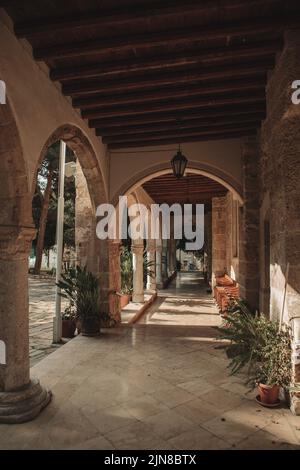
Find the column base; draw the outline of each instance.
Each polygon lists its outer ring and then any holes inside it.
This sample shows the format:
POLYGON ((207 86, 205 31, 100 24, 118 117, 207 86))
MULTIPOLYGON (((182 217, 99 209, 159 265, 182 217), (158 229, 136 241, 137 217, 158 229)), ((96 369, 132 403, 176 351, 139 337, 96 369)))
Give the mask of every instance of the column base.
POLYGON ((0 423, 14 424, 21 423, 34 419, 49 403, 52 397, 52 392, 43 388, 37 379, 33 379, 27 386, 20 390, 13 392, 0 392, 0 423))
POLYGON ((299 416, 300 414, 300 393, 298 392, 292 396, 291 397, 290 408, 292 413, 295 415, 299 416))
POLYGON ((133 294, 132 298, 132 302, 135 303, 144 303, 144 294, 133 294))

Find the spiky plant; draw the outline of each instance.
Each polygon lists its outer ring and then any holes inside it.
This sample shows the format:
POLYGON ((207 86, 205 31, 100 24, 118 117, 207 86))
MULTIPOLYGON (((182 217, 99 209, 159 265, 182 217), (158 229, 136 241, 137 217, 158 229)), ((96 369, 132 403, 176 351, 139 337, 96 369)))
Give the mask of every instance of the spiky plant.
POLYGON ((219 329, 222 338, 230 342, 225 346, 228 355, 231 359, 229 366, 232 375, 246 368, 247 376, 247 382, 254 386, 258 383, 263 383, 267 385, 279 385, 286 388, 290 385, 291 379, 291 332, 289 327, 285 326, 280 329, 278 322, 270 321, 262 314, 253 314, 244 302, 234 301, 231 305, 222 325, 219 329))

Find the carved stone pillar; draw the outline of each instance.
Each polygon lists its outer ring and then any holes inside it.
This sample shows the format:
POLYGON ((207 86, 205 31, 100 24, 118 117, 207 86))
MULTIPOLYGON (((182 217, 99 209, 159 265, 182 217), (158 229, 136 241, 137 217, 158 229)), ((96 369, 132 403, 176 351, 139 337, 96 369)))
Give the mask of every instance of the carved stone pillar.
POLYGON ((147 276, 147 287, 146 285, 147 290, 156 290, 156 273, 155 275, 156 267, 156 260, 155 251, 156 253, 155 245, 153 241, 149 241, 148 243, 147 250, 147 259, 148 263, 152 263, 151 264, 148 269, 147 276), (151 276, 149 271, 151 271, 152 275, 151 276))
POLYGON ((143 244, 132 244, 133 264, 133 294, 132 298, 133 302, 136 302, 140 303, 144 302, 144 284, 143 279, 144 275, 143 268, 144 270, 143 261, 143 254, 144 248, 143 244))
POLYGON ((28 281, 28 255, 30 246, 36 230, 30 227, 16 227, 0 226, 0 338, 2 349, 0 368, 0 423, 19 423, 33 419, 49 402, 51 398, 51 393, 43 389, 37 380, 30 380, 29 345, 28 281))

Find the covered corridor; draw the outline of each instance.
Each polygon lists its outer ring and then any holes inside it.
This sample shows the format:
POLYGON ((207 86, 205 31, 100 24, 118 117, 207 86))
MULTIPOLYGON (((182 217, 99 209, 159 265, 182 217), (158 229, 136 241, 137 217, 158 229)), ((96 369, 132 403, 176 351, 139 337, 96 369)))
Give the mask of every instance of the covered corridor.
POLYGON ((1 2, 0 19, 0 423, 0 448, 188 449, 299 448, 300 385, 300 60, 300 0, 228 0, 206 2, 173 0, 66 0, 28 1, 24 7, 17 0, 1 2), (288 355, 286 380, 263 378, 263 385, 284 386, 290 409, 265 410, 254 401, 257 392, 247 393, 242 377, 228 377, 228 361, 215 336, 221 318, 209 290, 218 295, 218 281, 227 275, 232 286, 217 305, 226 312, 230 295, 245 301, 254 310, 293 332, 284 350, 288 355), (70 217, 74 260, 92 281, 80 309, 77 294, 85 290, 77 287, 68 307, 61 308, 58 294, 54 319, 51 288, 32 297, 28 283, 28 259, 37 246, 41 257, 47 232, 47 206, 52 191, 53 223, 49 245, 57 249, 57 278, 59 282, 66 239, 63 228, 64 184, 67 179, 64 147, 72 154, 73 174, 70 217), (48 339, 62 345, 61 327, 65 319, 84 334, 83 323, 95 323, 89 334, 99 334, 100 324, 107 326, 98 338, 80 335, 37 363, 33 362, 48 352, 48 339), (133 325, 124 325, 123 300, 143 311, 156 298, 150 309, 133 325), (176 204, 181 217, 187 205, 188 233, 175 234, 176 204), (201 229, 201 242, 193 254, 198 263, 188 258, 195 227, 201 229), (115 231, 98 230, 110 207, 115 231), (156 237, 148 230, 152 207, 158 205, 156 237), (171 230, 165 237, 162 205, 168 205, 171 230), (145 214, 145 223, 134 224, 137 212, 145 214), (133 237, 127 222, 140 229, 137 237, 133 237), (49 155, 56 145, 57 169, 49 155), (184 269, 200 269, 206 282, 195 274, 184 269), (41 311, 50 318, 41 326, 39 315, 41 311), (41 168, 48 159, 45 175, 41 178, 41 168), (40 201, 35 211, 33 202, 37 193, 40 201))
POLYGON ((296 449, 300 447, 300 433, 298 419, 285 408, 276 411, 260 407, 253 399, 253 393, 248 393, 241 379, 229 377, 226 368, 228 362, 223 351, 215 348, 218 344, 214 327, 220 323, 220 317, 213 301, 206 291, 197 273, 180 273, 167 290, 161 292, 156 302, 139 323, 132 327, 124 326, 106 330, 97 338, 78 337, 53 353, 31 369, 32 376, 38 376, 47 387, 51 387, 54 395, 51 403, 34 421, 14 426, 0 424, 0 449, 7 449, 133 449, 260 449, 296 449))

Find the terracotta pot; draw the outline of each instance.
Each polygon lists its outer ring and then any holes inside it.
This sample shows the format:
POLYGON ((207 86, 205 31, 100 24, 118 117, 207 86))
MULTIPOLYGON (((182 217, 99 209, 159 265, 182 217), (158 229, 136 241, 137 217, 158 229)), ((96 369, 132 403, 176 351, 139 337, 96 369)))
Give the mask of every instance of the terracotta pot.
POLYGON ((74 320, 67 319, 63 319, 62 322, 62 337, 67 338, 73 338, 76 329, 76 325, 74 320))
POLYGON ((131 299, 131 295, 129 294, 122 294, 120 297, 120 308, 122 309, 129 303, 131 299))
POLYGON ((270 404, 275 404, 278 400, 280 387, 277 385, 270 386, 263 384, 259 384, 258 387, 260 398, 261 403, 270 404))

